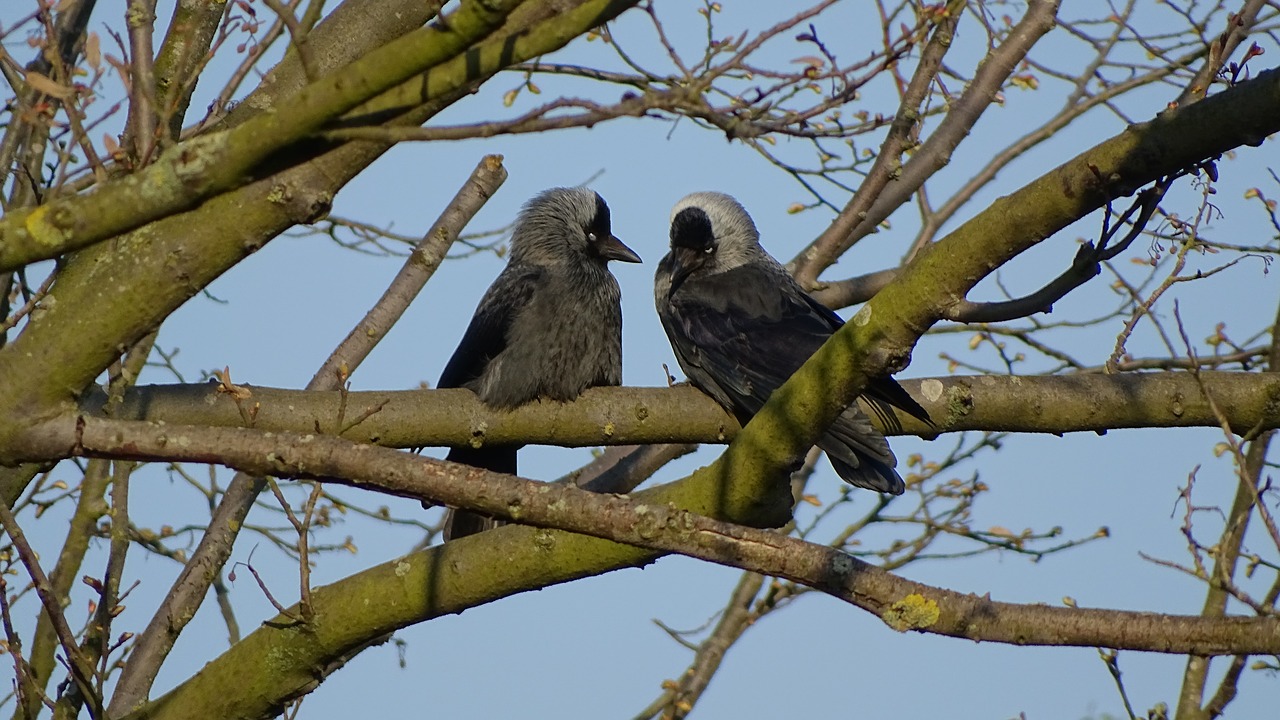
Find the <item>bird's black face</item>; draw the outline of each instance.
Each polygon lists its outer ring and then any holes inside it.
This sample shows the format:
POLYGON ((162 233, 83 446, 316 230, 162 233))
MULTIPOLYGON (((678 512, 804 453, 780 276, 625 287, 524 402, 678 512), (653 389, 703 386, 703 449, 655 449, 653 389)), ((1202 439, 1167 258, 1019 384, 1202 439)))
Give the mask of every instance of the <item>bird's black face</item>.
POLYGON ((672 276, 669 294, 674 294, 680 285, 695 271, 705 266, 713 260, 718 247, 711 222, 705 211, 696 207, 689 207, 682 210, 673 218, 670 233, 671 244, 672 276))
POLYGON ((609 208, 601 196, 596 194, 596 211, 590 223, 584 227, 588 254, 605 262, 612 260, 637 263, 643 262, 640 257, 612 234, 609 208))

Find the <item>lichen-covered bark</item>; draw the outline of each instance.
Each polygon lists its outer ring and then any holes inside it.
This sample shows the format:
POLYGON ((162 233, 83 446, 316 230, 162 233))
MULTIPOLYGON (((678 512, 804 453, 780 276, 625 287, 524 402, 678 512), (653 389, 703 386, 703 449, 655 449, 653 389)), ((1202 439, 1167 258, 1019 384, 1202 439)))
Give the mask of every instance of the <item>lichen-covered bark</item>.
POLYGON ((251 171, 272 154, 307 137, 348 110, 416 76, 425 84, 425 71, 458 56, 498 27, 520 0, 496 0, 492 3, 466 2, 442 24, 428 26, 375 49, 341 69, 306 86, 289 98, 289 113, 263 112, 232 130, 197 136, 164 153, 156 162, 131 175, 107 182, 90 194, 64 196, 30 210, 13 213, 0 221, 0 271, 19 268, 32 262, 56 257, 187 209, 214 194, 234 188, 248 181, 251 171))

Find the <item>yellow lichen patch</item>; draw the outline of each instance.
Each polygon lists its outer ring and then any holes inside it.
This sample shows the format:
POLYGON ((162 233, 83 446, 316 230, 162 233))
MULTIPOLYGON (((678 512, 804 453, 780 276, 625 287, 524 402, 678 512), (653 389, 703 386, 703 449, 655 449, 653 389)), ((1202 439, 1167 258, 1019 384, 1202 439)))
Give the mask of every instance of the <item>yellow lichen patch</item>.
POLYGON ((919 594, 914 593, 894 603, 885 611, 882 618, 889 627, 899 632, 930 627, 938 621, 940 613, 937 603, 919 594))
POLYGON ((49 205, 37 207, 29 214, 25 221, 26 229, 33 239, 43 245, 56 247, 64 242, 67 238, 68 232, 48 219, 49 205))

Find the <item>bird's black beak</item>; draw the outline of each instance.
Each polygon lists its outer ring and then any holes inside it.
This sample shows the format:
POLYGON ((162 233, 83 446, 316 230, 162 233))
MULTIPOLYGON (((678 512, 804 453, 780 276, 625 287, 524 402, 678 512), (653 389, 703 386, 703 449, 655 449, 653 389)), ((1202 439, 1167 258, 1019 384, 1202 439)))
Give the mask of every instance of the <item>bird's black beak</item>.
POLYGON ((632 263, 642 263, 641 257, 612 234, 600 241, 595 247, 598 256, 606 260, 614 260, 632 263))
POLYGON ((670 254, 671 258, 671 282, 668 297, 670 298, 691 273, 700 268, 706 261, 706 254, 698 250, 684 247, 673 247, 670 254))

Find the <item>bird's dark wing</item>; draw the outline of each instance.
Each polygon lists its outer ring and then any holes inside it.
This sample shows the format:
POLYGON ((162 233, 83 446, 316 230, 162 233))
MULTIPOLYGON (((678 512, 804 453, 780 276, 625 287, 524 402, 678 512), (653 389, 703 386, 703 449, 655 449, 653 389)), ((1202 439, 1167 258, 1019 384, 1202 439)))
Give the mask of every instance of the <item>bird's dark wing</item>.
POLYGON ((799 289, 780 283, 780 276, 770 268, 749 264, 721 273, 688 280, 669 300, 669 311, 664 319, 675 350, 690 379, 699 385, 698 370, 712 378, 738 414, 754 415, 777 388, 814 353, 839 326, 839 318, 830 313, 815 312, 799 289))
POLYGON ((506 347, 508 331, 516 314, 529 303, 539 282, 542 271, 537 268, 525 265, 508 265, 485 293, 470 323, 454 353, 444 368, 437 386, 441 388, 456 388, 465 386, 482 375, 488 363, 506 347))
MULTIPOLYGON (((672 296, 663 320, 681 364, 694 383, 723 403, 727 399, 740 419, 750 419, 776 390, 844 323, 837 314, 813 300, 788 278, 782 278, 770 268, 749 265, 712 276, 690 279, 672 296)), ((898 495, 904 491, 903 481, 893 468, 897 463, 887 442, 854 403, 834 421, 818 444, 827 453, 839 475, 849 484, 898 495)), ((873 379, 866 392, 874 410, 887 413, 891 422, 896 420, 887 404, 901 405, 906 411, 925 413, 895 381, 888 377, 873 379)))
MULTIPOLYGON (((509 264, 487 290, 458 346, 442 372, 437 388, 462 388, 482 376, 490 361, 506 348, 508 332, 517 313, 531 301, 542 271, 530 266, 509 264)), ((456 447, 449 450, 448 460, 500 473, 515 474, 518 446, 485 446, 480 448, 456 447)), ((468 511, 451 509, 445 521, 445 539, 449 540, 477 533, 495 527, 494 519, 468 511)))

